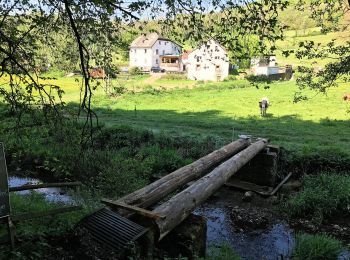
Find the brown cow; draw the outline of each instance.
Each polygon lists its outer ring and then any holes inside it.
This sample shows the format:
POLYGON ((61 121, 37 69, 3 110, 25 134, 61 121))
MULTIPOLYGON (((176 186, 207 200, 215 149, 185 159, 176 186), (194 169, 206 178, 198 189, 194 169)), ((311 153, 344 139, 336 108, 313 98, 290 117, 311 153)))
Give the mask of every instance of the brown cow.
POLYGON ((343 100, 346 101, 350 101, 350 94, 344 94, 343 96, 343 100))

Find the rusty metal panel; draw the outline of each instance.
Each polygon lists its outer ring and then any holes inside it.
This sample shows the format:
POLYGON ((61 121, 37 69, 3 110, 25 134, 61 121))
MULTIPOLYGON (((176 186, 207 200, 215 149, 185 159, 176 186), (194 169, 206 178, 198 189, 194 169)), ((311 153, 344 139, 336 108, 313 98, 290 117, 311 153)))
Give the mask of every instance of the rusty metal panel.
POLYGON ((78 226, 87 229, 93 239, 104 245, 114 249, 123 249, 127 244, 136 240, 146 233, 148 229, 123 217, 112 211, 106 208, 102 208, 104 209, 99 210, 91 215, 86 217, 82 220, 78 226))
POLYGON ((3 143, 0 143, 0 218, 6 217, 10 215, 10 208, 9 195, 8 180, 8 176, 5 156, 3 143))

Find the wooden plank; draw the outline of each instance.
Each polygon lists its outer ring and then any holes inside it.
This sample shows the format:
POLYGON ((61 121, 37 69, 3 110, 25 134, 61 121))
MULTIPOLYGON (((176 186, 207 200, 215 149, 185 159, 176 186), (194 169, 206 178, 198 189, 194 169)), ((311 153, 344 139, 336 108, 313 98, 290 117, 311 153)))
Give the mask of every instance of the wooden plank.
POLYGON ((112 207, 119 208, 126 210, 128 210, 145 217, 158 220, 159 219, 163 219, 166 217, 162 215, 155 213, 151 211, 134 206, 128 205, 124 203, 107 199, 101 199, 101 202, 107 205, 112 207))
POLYGON ((64 213, 80 210, 83 208, 80 206, 71 206, 69 207, 68 207, 53 209, 45 211, 31 212, 19 214, 12 216, 11 217, 12 221, 19 221, 42 217, 50 215, 54 215, 64 213))
POLYGON ((252 183, 235 179, 230 179, 229 181, 225 183, 225 186, 236 188, 243 190, 253 191, 261 195, 265 196, 269 196, 272 190, 272 188, 267 186, 262 186, 252 183))
POLYGON ((60 187, 66 187, 79 186, 83 184, 80 182, 64 182, 62 183, 51 183, 35 184, 25 185, 14 187, 10 187, 9 190, 11 192, 21 191, 26 190, 30 190, 43 188, 60 187))

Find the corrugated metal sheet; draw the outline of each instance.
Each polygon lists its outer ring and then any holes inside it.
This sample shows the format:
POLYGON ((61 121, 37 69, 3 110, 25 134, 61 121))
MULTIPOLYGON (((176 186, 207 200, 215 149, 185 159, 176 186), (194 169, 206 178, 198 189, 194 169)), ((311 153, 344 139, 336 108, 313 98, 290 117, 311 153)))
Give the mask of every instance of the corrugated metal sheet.
POLYGON ((112 211, 107 209, 108 208, 104 208, 100 210, 85 218, 80 222, 79 226, 84 228, 88 230, 93 239, 111 248, 116 249, 121 249, 125 247, 128 243, 136 240, 148 231, 148 229, 123 217, 112 211))

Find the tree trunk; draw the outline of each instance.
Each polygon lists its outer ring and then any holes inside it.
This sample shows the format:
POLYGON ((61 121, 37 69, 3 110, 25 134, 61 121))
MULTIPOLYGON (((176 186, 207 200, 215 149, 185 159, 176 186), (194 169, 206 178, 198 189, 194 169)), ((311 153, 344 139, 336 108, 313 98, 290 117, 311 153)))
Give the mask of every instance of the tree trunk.
POLYGON ((196 161, 173 172, 154 182, 147 186, 121 198, 117 201, 130 205, 146 208, 154 204, 162 199, 172 192, 193 180, 201 177, 208 171, 222 161, 230 157, 248 146, 250 143, 250 139, 239 139, 203 157, 196 161))
POLYGON ((155 221, 158 230, 159 240, 160 240, 187 217, 193 210, 207 199, 243 166, 250 161, 253 157, 267 146, 267 140, 263 139, 254 143, 245 149, 217 167, 211 172, 197 181, 185 190, 179 193, 163 204, 156 208, 153 212, 165 216, 165 219, 160 219, 155 221))

